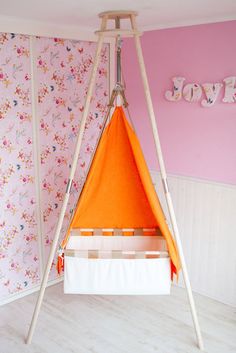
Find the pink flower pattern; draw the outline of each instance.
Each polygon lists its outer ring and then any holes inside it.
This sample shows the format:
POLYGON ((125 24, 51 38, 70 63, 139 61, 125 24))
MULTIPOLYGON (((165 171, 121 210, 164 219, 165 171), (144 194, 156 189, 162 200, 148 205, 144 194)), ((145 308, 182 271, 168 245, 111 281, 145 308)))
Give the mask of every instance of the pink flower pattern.
MULTIPOLYGON (((37 52, 39 92, 39 105, 41 154, 42 205, 43 209, 45 254, 46 258, 52 241, 62 202, 64 197, 76 140, 84 107, 84 103, 88 87, 88 83, 96 47, 96 43, 59 39, 37 38, 37 52)), ((108 45, 104 45, 101 56, 95 88, 90 111, 86 124, 86 130, 75 179, 72 186, 71 195, 61 234, 65 234, 70 217, 70 211, 74 207, 77 196, 83 184, 86 173, 106 108, 108 101, 108 86, 107 82, 108 74, 108 45)), ((54 265, 51 272, 51 279, 56 277, 55 266, 54 265)))
POLYGON ((4 298, 22 290, 31 288, 39 283, 39 261, 37 231, 35 215, 36 214, 35 203, 31 200, 35 200, 34 167, 32 144, 32 123, 30 77, 29 40, 28 36, 3 33, 5 34, 0 34, 0 88, 1 92, 0 99, 0 122, 1 126, 0 147, 0 196, 1 200, 0 215, 0 299, 4 298), (29 276, 25 275, 28 270, 33 273, 29 276))
MULTIPOLYGON (((24 35, 8 34, 2 33, 0 37, 0 122, 1 126, 0 145, 0 195, 2 201, 0 211, 0 299, 20 291, 31 288, 38 284, 40 279, 40 269, 39 242, 43 241, 44 255, 46 260, 64 197, 76 140, 80 125, 88 83, 96 47, 96 43, 55 38, 36 37, 36 59, 38 90, 38 104, 37 111, 39 130, 39 151, 41 163, 40 173, 43 227, 43 232, 41 241, 37 236, 36 199, 33 151, 31 88, 29 37, 24 35)), ((97 78, 85 132, 76 175, 72 185, 71 195, 62 230, 61 237, 65 234, 71 214, 71 210, 74 206, 86 176, 87 170, 96 142, 108 101, 109 45, 103 45, 97 78)), ((53 279, 57 277, 55 269, 56 260, 55 258, 49 278, 53 279)))

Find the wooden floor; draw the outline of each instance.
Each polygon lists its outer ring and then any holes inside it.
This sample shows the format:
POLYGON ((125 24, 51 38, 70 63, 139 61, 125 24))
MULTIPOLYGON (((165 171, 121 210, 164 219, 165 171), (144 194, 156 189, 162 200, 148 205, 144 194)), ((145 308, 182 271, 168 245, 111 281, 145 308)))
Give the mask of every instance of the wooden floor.
MULTIPOLYGON (((89 296, 63 295, 62 284, 58 284, 47 289, 43 306, 32 344, 28 346, 23 343, 28 328, 36 298, 36 294, 25 297, 0 308, 0 353, 127 353, 149 353, 153 352, 168 353, 189 353, 200 352, 196 347, 195 337, 185 291, 179 288, 173 287, 171 296, 162 297, 154 296, 89 296)), ((195 295, 206 352, 213 353, 236 353, 236 309, 199 295, 195 295)))

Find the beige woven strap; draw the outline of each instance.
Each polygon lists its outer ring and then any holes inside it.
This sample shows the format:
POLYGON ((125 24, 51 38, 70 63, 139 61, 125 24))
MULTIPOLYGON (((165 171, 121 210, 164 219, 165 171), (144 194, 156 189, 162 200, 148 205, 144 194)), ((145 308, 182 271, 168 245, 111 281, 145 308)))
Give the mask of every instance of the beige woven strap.
POLYGON ((130 236, 134 235, 136 236, 151 235, 163 237, 159 229, 157 228, 128 228, 118 229, 102 228, 104 229, 98 228, 83 228, 79 229, 72 229, 73 235, 81 235, 85 236, 98 235, 124 236, 125 235, 130 236))
POLYGON ((66 249, 65 252, 65 256, 82 258, 93 259, 139 259, 158 258, 169 257, 169 255, 167 251, 135 251, 113 250, 82 250, 70 249, 66 249))

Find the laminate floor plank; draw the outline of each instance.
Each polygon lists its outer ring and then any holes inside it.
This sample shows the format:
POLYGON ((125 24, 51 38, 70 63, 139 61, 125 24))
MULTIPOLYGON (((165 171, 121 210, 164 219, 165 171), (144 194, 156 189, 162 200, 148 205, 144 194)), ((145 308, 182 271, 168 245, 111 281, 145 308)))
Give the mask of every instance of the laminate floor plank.
MULTIPOLYGON (((106 296, 64 295, 62 283, 47 288, 32 344, 27 346, 24 342, 33 311, 37 295, 36 293, 0 307, 0 353, 135 353, 195 353, 199 351, 196 345, 195 334, 192 323, 191 315, 185 290, 173 286, 171 296, 106 296)), ((236 309, 200 295, 194 294, 205 346, 205 351, 211 353, 236 353, 236 309)))

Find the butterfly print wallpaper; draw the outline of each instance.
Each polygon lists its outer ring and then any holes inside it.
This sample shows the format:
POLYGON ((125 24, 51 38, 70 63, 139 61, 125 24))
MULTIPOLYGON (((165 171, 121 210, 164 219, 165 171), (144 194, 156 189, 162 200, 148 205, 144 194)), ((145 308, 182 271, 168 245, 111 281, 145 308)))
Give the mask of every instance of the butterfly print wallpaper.
MULTIPOLYGON (((84 107, 84 102, 96 47, 96 43, 85 41, 63 40, 65 39, 36 37, 34 54, 36 70, 35 79, 38 91, 37 114, 39 144, 36 149, 40 156, 39 185, 35 182, 35 163, 33 149, 34 140, 33 135, 30 59, 29 37, 24 35, 3 33, 0 36, 0 195, 1 202, 0 213, 0 300, 6 299, 20 292, 31 289, 40 283, 40 267, 45 265, 54 233, 65 191, 77 135, 84 107), (40 205, 36 205, 36 188, 40 185, 40 205), (42 229, 37 222, 37 210, 40 210, 42 229), (43 256, 38 253, 41 247, 43 256)), ((84 182, 89 162, 97 140, 108 101, 109 77, 109 45, 104 43, 98 70, 96 84, 86 125, 82 148, 61 235, 63 236, 67 228, 71 212, 76 202, 78 194, 84 182)), ((57 279, 54 261, 49 279, 57 279)))
POLYGON ((10 34, 0 34, 0 88, 1 92, 0 99, 0 197, 1 201, 0 212, 0 286, 1 298, 32 287, 39 283, 39 263, 38 242, 36 218, 35 182, 33 152, 30 77, 29 39, 27 36, 10 34))
MULTIPOLYGON (((81 119, 87 90, 90 71, 92 67, 96 44, 91 42, 85 42, 57 39, 37 38, 36 43, 37 65, 37 81, 39 82, 38 111, 40 131, 41 181, 41 191, 43 222, 43 241, 46 259, 52 241, 61 206, 64 196, 75 146, 75 142, 81 119)), ((70 217, 70 212, 73 208, 77 199, 76 197, 85 179, 88 164, 96 142, 108 101, 107 81, 108 71, 108 45, 104 45, 98 70, 96 84, 86 125, 86 129, 76 175, 73 182, 70 199, 62 230, 62 237, 65 233, 70 217)), ((51 278, 56 276, 54 260, 51 278)))

